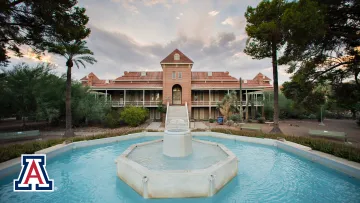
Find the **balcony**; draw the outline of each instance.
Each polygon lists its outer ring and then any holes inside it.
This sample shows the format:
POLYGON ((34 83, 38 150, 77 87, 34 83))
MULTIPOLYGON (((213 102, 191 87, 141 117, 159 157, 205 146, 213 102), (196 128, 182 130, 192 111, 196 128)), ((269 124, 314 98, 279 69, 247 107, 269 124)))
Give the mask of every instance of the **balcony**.
POLYGON ((141 107, 143 106, 146 107, 157 107, 160 101, 125 101, 127 102, 121 101, 109 101, 109 103, 110 103, 112 107, 124 107, 124 105, 129 105, 141 107))
MULTIPOLYGON (((217 106, 217 105, 220 101, 192 101, 192 103, 191 103, 193 107, 208 107, 209 105, 213 107, 217 106)), ((263 106, 263 101, 254 101, 254 106, 263 106)), ((242 106, 246 106, 246 101, 242 101, 242 106)), ((250 102, 249 105, 250 106, 251 106, 250 102)), ((236 105, 235 103, 234 105, 236 105)))

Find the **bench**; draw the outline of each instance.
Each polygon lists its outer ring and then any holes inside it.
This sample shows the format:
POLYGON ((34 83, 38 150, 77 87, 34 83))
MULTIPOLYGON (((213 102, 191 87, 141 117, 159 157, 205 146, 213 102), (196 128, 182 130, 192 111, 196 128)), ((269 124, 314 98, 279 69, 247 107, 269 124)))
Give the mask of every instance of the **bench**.
POLYGON ((261 126, 260 125, 256 125, 252 124, 253 125, 247 124, 243 125, 241 125, 240 128, 241 130, 245 129, 246 130, 250 130, 261 131, 261 126))
POLYGON ((15 132, 0 133, 0 140, 8 139, 25 138, 40 136, 40 131, 38 130, 33 130, 31 131, 15 132))
POLYGON ((344 132, 328 131, 322 130, 309 130, 309 134, 310 136, 319 137, 329 138, 336 139, 344 140, 346 142, 347 140, 346 133, 344 132))

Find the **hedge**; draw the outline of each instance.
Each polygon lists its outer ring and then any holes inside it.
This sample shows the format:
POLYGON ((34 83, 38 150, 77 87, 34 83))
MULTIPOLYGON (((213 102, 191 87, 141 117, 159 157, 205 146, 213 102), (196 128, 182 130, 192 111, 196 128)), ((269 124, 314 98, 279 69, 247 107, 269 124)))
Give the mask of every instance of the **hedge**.
POLYGON ((285 140, 300 144, 311 148, 318 151, 326 153, 352 161, 360 163, 360 148, 333 141, 319 138, 304 137, 296 136, 292 136, 280 134, 270 134, 255 132, 228 129, 220 128, 215 128, 210 131, 216 132, 242 136, 273 139, 284 138, 285 140))
POLYGON ((117 133, 112 133, 97 135, 89 136, 85 136, 69 138, 65 139, 65 138, 54 139, 39 141, 35 141, 22 144, 17 144, 0 147, 0 162, 3 162, 11 159, 16 158, 21 156, 21 154, 32 154, 40 150, 59 144, 66 142, 67 143, 71 142, 75 142, 87 140, 101 139, 104 138, 124 135, 141 132, 144 130, 142 129, 136 129, 134 130, 128 130, 123 132, 117 133))

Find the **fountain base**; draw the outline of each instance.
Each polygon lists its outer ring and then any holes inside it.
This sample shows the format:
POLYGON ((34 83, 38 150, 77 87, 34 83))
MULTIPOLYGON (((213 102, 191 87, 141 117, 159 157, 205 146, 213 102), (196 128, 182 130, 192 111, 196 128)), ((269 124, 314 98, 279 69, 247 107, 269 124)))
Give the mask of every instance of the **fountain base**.
POLYGON ((190 131, 191 130, 165 130, 165 133, 163 147, 163 154, 170 157, 185 157, 191 154, 192 152, 192 137, 190 131))
POLYGON ((238 165, 238 160, 234 154, 224 146, 220 144, 193 139, 192 144, 194 147, 192 154, 186 157, 180 158, 173 158, 161 154, 162 146, 164 140, 159 140, 136 144, 131 146, 115 160, 117 167, 117 176, 131 187, 138 193, 145 198, 181 198, 204 197, 209 197, 215 194, 237 175, 238 165))

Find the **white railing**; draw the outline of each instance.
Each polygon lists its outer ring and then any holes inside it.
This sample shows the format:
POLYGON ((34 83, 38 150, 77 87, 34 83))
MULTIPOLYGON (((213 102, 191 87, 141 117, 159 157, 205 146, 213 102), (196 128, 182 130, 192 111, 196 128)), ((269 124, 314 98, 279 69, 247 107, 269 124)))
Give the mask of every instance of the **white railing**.
POLYGON ((189 118, 188 109, 187 102, 185 102, 186 113, 187 121, 187 125, 190 129, 190 123, 189 118))
MULTIPOLYGON (((192 106, 215 106, 221 101, 209 101, 211 102, 207 101, 193 101, 191 102, 192 106)), ((263 105, 263 101, 254 101, 254 105, 257 106, 261 106, 263 105)), ((246 101, 243 101, 241 102, 243 106, 246 106, 246 101)), ((251 104, 249 101, 249 106, 251 106, 251 104)), ((236 103, 235 104, 236 106, 236 103)))
POLYGON ((167 102, 166 114, 165 123, 165 129, 166 127, 168 118, 169 108, 169 102, 167 102))
POLYGON ((127 105, 140 106, 156 106, 158 105, 160 101, 125 101, 127 102, 121 101, 109 101, 110 104, 114 107, 123 107, 125 103, 127 105))

